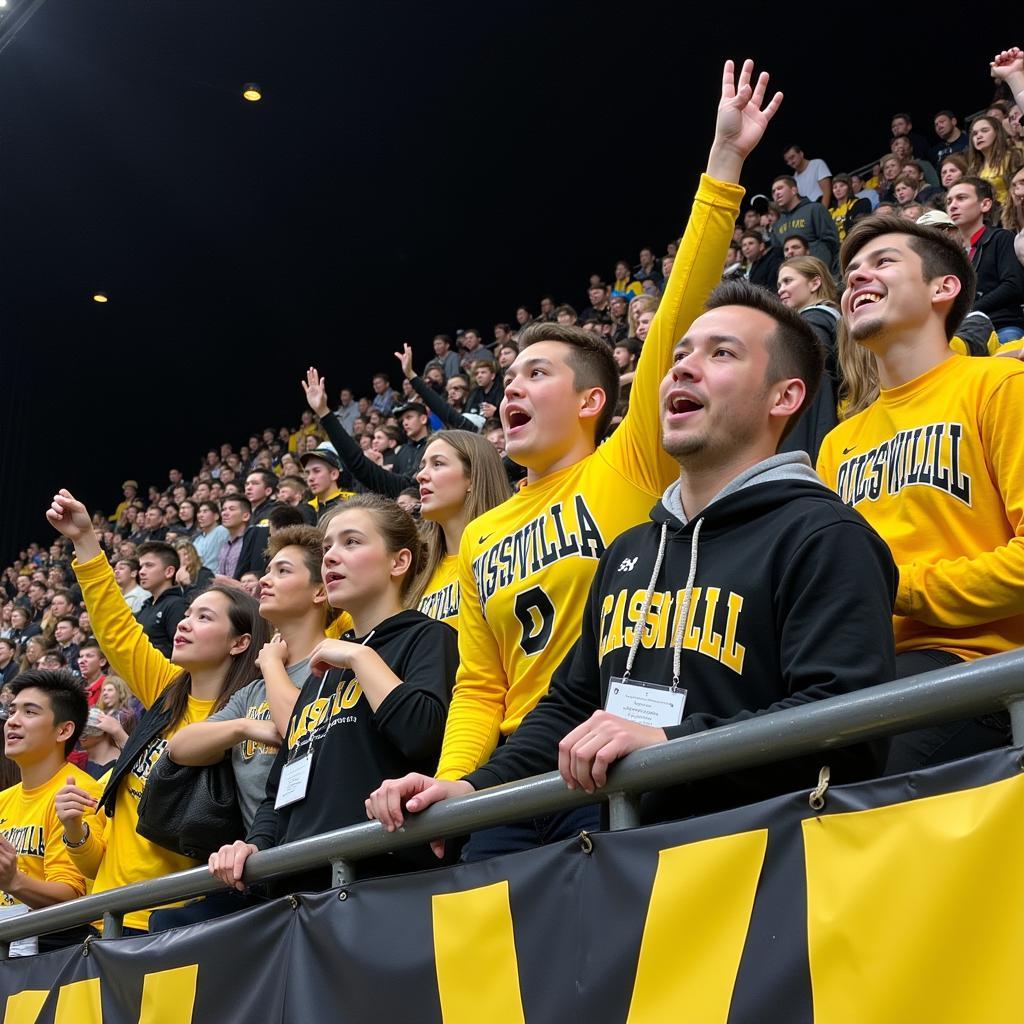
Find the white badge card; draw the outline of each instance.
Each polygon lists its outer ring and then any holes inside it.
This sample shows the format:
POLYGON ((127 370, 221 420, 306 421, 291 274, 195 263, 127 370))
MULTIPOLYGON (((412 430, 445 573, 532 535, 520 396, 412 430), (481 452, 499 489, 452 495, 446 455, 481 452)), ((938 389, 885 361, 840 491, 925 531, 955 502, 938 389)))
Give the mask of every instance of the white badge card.
POLYGON ((312 759, 311 752, 307 753, 284 765, 281 772, 277 797, 275 803, 275 811, 305 798, 311 769, 312 759))
POLYGON ((663 685, 613 676, 609 680, 605 710, 612 714, 637 724, 657 728, 661 728, 679 725, 682 721, 687 691, 680 689, 675 690, 663 685))

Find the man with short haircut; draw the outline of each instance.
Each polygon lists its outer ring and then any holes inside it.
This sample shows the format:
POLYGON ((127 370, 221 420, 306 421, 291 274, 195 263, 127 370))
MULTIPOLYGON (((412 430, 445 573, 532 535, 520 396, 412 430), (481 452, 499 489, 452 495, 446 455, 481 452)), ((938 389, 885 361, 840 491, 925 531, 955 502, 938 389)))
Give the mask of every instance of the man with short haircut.
POLYGON ((138 548, 139 566, 139 584, 151 595, 134 616, 141 625, 152 645, 169 659, 171 655, 175 631, 186 610, 186 603, 180 589, 175 582, 175 576, 181 564, 178 555, 173 547, 163 542, 146 542, 138 548))
POLYGON ((109 666, 97 640, 93 637, 87 637, 79 647, 77 662, 77 670, 82 679, 89 708, 95 706, 99 699, 109 666))
POLYGON ((580 315, 583 321, 593 318, 599 319, 609 313, 609 287, 603 282, 589 286, 588 293, 589 304, 580 315))
POLYGON ((799 193, 812 201, 819 201, 826 209, 831 205, 832 193, 831 185, 832 173, 825 161, 818 159, 809 160, 800 146, 792 145, 784 150, 783 159, 790 168, 795 179, 799 193))
POLYGON ((17 643, 12 637, 0 636, 0 687, 7 684, 18 674, 19 668, 17 657, 17 643))
POLYGON ((782 214, 774 229, 774 237, 779 248, 784 248, 786 240, 790 235, 799 234, 807 241, 811 253, 836 273, 839 247, 838 231, 830 214, 820 203, 815 203, 800 194, 794 178, 788 175, 780 175, 772 183, 772 200, 780 207, 782 214))
POLYGON ((480 415, 488 420, 496 415, 504 393, 502 382, 497 379, 497 366, 490 358, 478 359, 473 365, 472 371, 476 386, 467 398, 465 412, 480 415))
MULTIPOLYGON (((536 322, 520 334, 521 353, 507 369, 501 413, 508 457, 527 469, 526 484, 510 499, 480 516, 464 531, 459 556, 460 607, 459 668, 436 777, 456 781, 486 763, 500 742, 510 737, 548 689, 551 677, 578 637, 588 589, 604 550, 622 532, 647 519, 651 506, 678 473, 678 464, 659 448, 658 384, 672 363, 676 342, 698 315, 718 280, 744 194, 737 183, 744 163, 782 99, 778 93, 764 106, 767 74, 751 82, 753 63, 745 61, 737 83, 731 60, 725 66, 714 140, 666 293, 647 334, 632 386, 629 409, 614 433, 601 444, 618 402, 619 372, 606 342, 581 329, 536 322)), ((568 812, 533 827, 549 838, 595 827, 598 818, 592 808, 568 812)))
POLYGON ((655 283, 660 291, 665 282, 660 269, 653 249, 649 246, 644 246, 639 253, 639 265, 634 274, 634 280, 642 283, 649 280, 655 283))
POLYGON ((760 231, 756 229, 743 232, 741 239, 740 246, 743 257, 748 266, 747 278, 751 283, 762 287, 775 294, 777 290, 778 271, 785 257, 777 246, 767 247, 760 231))
POLYGON ((204 500, 199 502, 196 515, 197 531, 191 539, 203 565, 212 572, 217 572, 221 550, 228 540, 228 532, 220 523, 220 509, 218 503, 212 500, 204 500))
POLYGON ((434 358, 427 364, 437 363, 440 367, 446 380, 458 375, 461 369, 461 362, 459 354, 453 348, 451 338, 445 334, 434 335, 433 344, 434 358))
POLYGON ((306 483, 313 496, 307 505, 312 509, 318 520, 327 511, 346 499, 350 495, 341 491, 338 485, 341 473, 341 463, 337 452, 333 445, 328 442, 324 442, 311 452, 304 453, 299 460, 305 473, 306 483))
MULTIPOLYGON (((269 514, 279 503, 274 500, 274 493, 278 485, 278 480, 275 474, 268 470, 253 470, 246 476, 244 490, 245 497, 250 504, 252 516, 250 525, 265 527, 269 526, 269 514)), ((316 436, 310 435, 307 440, 316 436)))
POLYGON ((905 112, 900 112, 893 115, 891 119, 891 135, 893 139, 900 138, 905 138, 913 155, 920 159, 926 159, 929 151, 928 143, 922 135, 913 131, 913 126, 910 114, 905 112))
POLYGON ((935 167, 939 167, 943 159, 950 155, 962 152, 967 149, 969 140, 966 134, 960 130, 957 118, 951 110, 941 110, 934 117, 934 131, 940 142, 930 149, 928 158, 935 167))
POLYGON ((445 395, 448 403, 455 412, 461 413, 465 411, 467 398, 470 390, 467 376, 460 374, 448 378, 445 388, 445 395))
MULTIPOLYGON (((14 694, 4 726, 5 755, 19 766, 22 781, 0 793, 0 904, 4 916, 12 916, 12 908, 38 909, 84 896, 87 882, 74 864, 63 840, 64 831, 56 813, 55 796, 70 780, 95 799, 102 789, 88 774, 66 761, 84 727, 89 710, 78 680, 66 671, 29 670, 11 683, 14 694)), ((30 954, 81 941, 81 936, 62 935, 29 940, 15 953, 30 954)), ((102 831, 89 809, 93 828, 102 831)))
MULTIPOLYGON (((422 776, 407 777, 403 786, 387 782, 367 803, 389 829, 403 822, 384 798, 390 786, 415 812, 440 799, 559 769, 570 789, 604 787, 609 766, 633 751, 763 714, 803 705, 885 681, 895 673, 890 613, 898 579, 891 555, 879 536, 816 477, 805 452, 777 454, 782 441, 814 398, 823 370, 823 353, 806 321, 771 294, 744 281, 720 285, 676 347, 674 361, 660 388, 661 444, 680 469, 651 514, 650 521, 627 530, 608 546, 591 585, 578 641, 552 678, 550 690, 488 762, 458 781, 437 782, 422 776), (845 565, 843 587, 836 587, 825 566, 845 565), (631 711, 643 699, 654 715, 631 711)), ((655 821, 706 813, 809 786, 817 776, 820 754, 644 795, 642 820, 655 821)), ((467 860, 537 845, 535 829, 514 825, 485 830, 471 838, 467 860)), ((829 753, 832 778, 855 783, 881 768, 880 749, 863 745, 829 753)))
POLYGON ((914 189, 914 197, 922 204, 930 204, 935 198, 944 194, 944 189, 940 186, 929 185, 925 180, 922 164, 918 161, 913 160, 905 163, 901 169, 901 174, 896 180, 897 184, 901 179, 910 183, 914 189))
MULTIPOLYGON (((894 619, 898 676, 907 676, 1024 646, 1024 436, 1019 425, 1024 402, 1024 368, 1018 360, 966 357, 950 351, 949 341, 972 305, 974 272, 961 246, 936 229, 897 219, 875 217, 858 224, 844 243, 842 313, 850 338, 875 355, 881 392, 872 405, 841 423, 824 439, 817 466, 824 481, 869 521, 891 548, 900 572, 894 619)), ((897 736, 891 747, 888 771, 906 771, 1003 745, 1009 736, 1005 716, 987 716, 897 736)))
POLYGON ((482 341, 482 336, 477 328, 468 328, 462 334, 460 343, 462 348, 461 369, 471 369, 473 363, 479 358, 487 354, 482 341))
POLYGON ((806 238, 799 234, 794 233, 787 237, 783 246, 782 254, 785 259, 789 259, 799 256, 804 256, 811 255, 809 244, 806 238))
POLYGON ((893 139, 891 143, 891 152, 898 158, 901 168, 912 161, 919 164, 926 182, 930 185, 937 186, 941 184, 935 167, 922 155, 915 153, 910 141, 906 136, 900 136, 893 139))
POLYGON ((163 523, 163 511, 156 505, 151 505, 146 510, 144 520, 145 541, 164 541, 166 534, 166 528, 163 523))
POLYGON ((228 533, 228 540, 221 551, 216 574, 234 579, 239 579, 241 574, 236 572, 242 550, 244 537, 249 529, 252 513, 250 501, 246 498, 239 496, 229 496, 221 503, 221 521, 228 533))
POLYGON ((346 387, 341 389, 339 399, 339 404, 333 413, 344 428, 351 436, 355 419, 359 416, 359 409, 351 389, 346 387))
POLYGON ((74 615, 64 615, 57 620, 54 632, 54 638, 61 654, 64 658, 67 665, 77 674, 77 662, 79 647, 74 642, 74 633, 78 626, 78 618, 74 615))
POLYGON ((1016 257, 1014 249, 1014 233, 1005 229, 987 226, 984 221, 994 202, 992 186, 979 177, 967 177, 953 184, 947 192, 947 211, 959 230, 977 279, 975 298, 972 309, 985 313, 991 319, 1000 343, 1024 337, 1024 317, 1020 306, 1024 301, 1024 267, 1016 257))
POLYGON ((374 395, 371 406, 385 417, 390 415, 393 407, 400 399, 400 395, 391 388, 388 376, 382 372, 377 372, 372 379, 372 384, 374 395))
POLYGON ((41 623, 48 606, 47 588, 45 582, 33 579, 29 583, 27 591, 31 618, 34 623, 41 623))
POLYGON ((280 501, 287 507, 297 509, 302 516, 302 521, 308 525, 316 525, 316 513, 308 503, 310 497, 304 478, 297 476, 288 475, 281 478, 278 485, 278 493, 280 501))

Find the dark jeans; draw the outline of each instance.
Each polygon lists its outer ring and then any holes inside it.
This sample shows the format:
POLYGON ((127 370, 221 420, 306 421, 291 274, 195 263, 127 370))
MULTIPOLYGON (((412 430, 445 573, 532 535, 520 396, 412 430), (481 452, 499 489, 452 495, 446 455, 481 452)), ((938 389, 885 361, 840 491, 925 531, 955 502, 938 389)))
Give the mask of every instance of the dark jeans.
POLYGON ((184 906, 154 911, 149 919, 149 932, 153 933, 210 920, 261 904, 267 900, 248 892, 240 892, 236 890, 226 890, 225 892, 212 894, 206 897, 188 902, 184 906))
MULTIPOLYGON (((1008 713, 995 713, 919 729, 895 736, 891 742, 884 775, 896 775, 948 762, 1004 746, 1011 742, 1008 713)), ((896 678, 904 678, 960 663, 961 658, 939 649, 899 653, 896 658, 896 678)))
POLYGON ((480 830, 471 834, 462 851, 461 860, 468 863, 478 861, 505 854, 523 851, 574 837, 582 831, 596 831, 600 829, 600 805, 593 805, 480 830))

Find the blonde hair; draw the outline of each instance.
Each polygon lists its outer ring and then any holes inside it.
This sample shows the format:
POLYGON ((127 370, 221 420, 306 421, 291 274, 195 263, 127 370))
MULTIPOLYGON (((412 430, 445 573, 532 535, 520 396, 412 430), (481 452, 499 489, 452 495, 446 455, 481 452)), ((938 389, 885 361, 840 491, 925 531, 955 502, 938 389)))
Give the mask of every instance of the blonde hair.
MULTIPOLYGON (((512 490, 500 456, 492 444, 479 434, 460 430, 444 430, 434 434, 424 450, 424 458, 431 444, 440 440, 448 444, 457 454, 469 483, 463 509, 466 523, 511 497, 512 490)), ((410 594, 410 607, 418 606, 426 588, 444 557, 457 552, 448 552, 443 527, 437 522, 423 520, 419 528, 425 545, 423 566, 410 594)))
POLYGON ((880 391, 878 370, 874 354, 851 338, 844 321, 840 320, 837 330, 837 352, 842 382, 838 398, 839 420, 844 420, 864 410, 876 400, 880 391))
POLYGON ((202 562, 198 553, 191 541, 184 539, 179 539, 174 544, 174 548, 180 557, 194 584, 198 579, 199 571, 202 566, 202 562))
POLYGON ((117 694, 117 699, 116 708, 129 708, 129 704, 131 693, 125 680, 115 674, 110 674, 105 677, 103 685, 110 684, 115 690, 117 694))
POLYGON ((810 282, 816 276, 820 281, 820 287, 814 298, 815 304, 824 304, 838 308, 838 291, 834 280, 828 268, 820 259, 808 255, 791 257, 781 264, 779 270, 789 267, 810 282))
POLYGON ((658 310, 659 299, 649 295, 644 294, 634 298, 628 305, 627 316, 629 326, 628 337, 636 337, 639 317, 643 312, 658 310))

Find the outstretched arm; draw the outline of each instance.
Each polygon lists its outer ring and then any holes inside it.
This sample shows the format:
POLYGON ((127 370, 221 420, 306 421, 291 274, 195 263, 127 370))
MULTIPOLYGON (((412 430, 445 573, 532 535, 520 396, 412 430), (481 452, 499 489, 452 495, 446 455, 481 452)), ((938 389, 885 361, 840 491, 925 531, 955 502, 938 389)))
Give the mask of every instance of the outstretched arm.
POLYGON ((1013 47, 995 55, 990 65, 992 78, 1005 82, 1012 93, 1016 104, 1024 109, 1024 51, 1019 47, 1013 47))
POLYGON ((413 369, 411 348, 406 342, 401 352, 394 353, 400 363, 405 377, 426 405, 442 422, 446 427, 477 432, 476 425, 456 411, 445 399, 431 388, 413 369))
POLYGON ((737 78, 733 61, 725 62, 714 137, 708 160, 666 289, 644 345, 631 390, 629 411, 617 431, 599 451, 638 485, 655 494, 678 476, 678 464, 661 450, 658 388, 671 363, 674 346, 703 311, 704 304, 720 278, 743 192, 738 183, 745 159, 758 143, 783 100, 780 92, 767 101, 768 75, 762 72, 755 80, 753 62, 747 60, 737 78))

